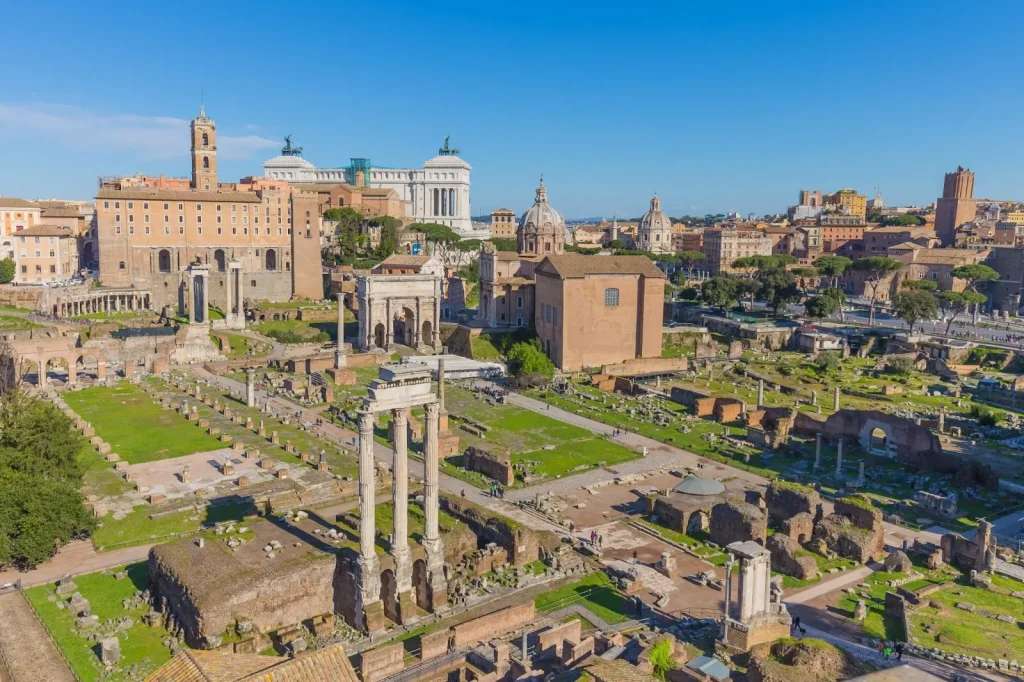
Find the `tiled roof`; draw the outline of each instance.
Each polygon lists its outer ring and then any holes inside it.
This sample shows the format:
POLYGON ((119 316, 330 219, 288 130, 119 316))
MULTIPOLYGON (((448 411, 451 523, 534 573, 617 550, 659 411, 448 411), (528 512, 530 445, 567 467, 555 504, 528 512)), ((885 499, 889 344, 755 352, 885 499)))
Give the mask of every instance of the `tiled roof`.
POLYGON ((246 654, 237 654, 224 651, 184 650, 147 677, 145 682, 318 682, 323 681, 358 682, 342 644, 337 643, 312 652, 304 653, 292 658, 246 654))
POLYGON ((208 191, 165 189, 146 187, 130 187, 122 189, 101 188, 97 194, 97 199, 126 199, 182 201, 229 202, 243 202, 258 203, 262 201, 260 195, 254 191, 208 191))
POLYGON ((664 274, 657 267, 651 259, 646 256, 611 256, 572 254, 547 256, 538 268, 538 272, 542 271, 548 273, 557 275, 562 278, 576 278, 597 274, 633 274, 656 278, 665 278, 664 274))
POLYGON ((33 202, 19 198, 9 197, 0 197, 0 207, 7 208, 38 208, 38 205, 33 202))
POLYGON ((14 236, 22 236, 27 237, 44 236, 69 237, 73 236, 70 229, 62 226, 50 224, 40 223, 14 233, 14 236))

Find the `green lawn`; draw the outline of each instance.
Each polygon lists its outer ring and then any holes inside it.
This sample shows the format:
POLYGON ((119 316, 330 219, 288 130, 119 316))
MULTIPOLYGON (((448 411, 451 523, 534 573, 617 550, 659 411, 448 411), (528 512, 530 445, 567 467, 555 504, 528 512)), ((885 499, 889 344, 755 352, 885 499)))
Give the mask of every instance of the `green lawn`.
POLYGON ((148 517, 154 509, 148 505, 137 506, 123 519, 114 519, 111 514, 102 518, 92 536, 93 543, 98 551, 107 551, 136 545, 168 542, 178 537, 191 534, 220 522, 232 520, 239 521, 258 513, 250 501, 233 501, 228 503, 210 504, 200 511, 189 509, 153 518, 148 517))
POLYGON ((266 353, 270 351, 269 344, 255 341, 243 335, 223 332, 211 333, 211 337, 222 353, 229 358, 233 359, 250 357, 250 350, 254 350, 258 354, 266 353), (222 338, 227 341, 226 347, 221 341, 222 338))
POLYGON ((136 591, 145 589, 148 583, 147 565, 143 562, 127 566, 128 577, 117 581, 114 575, 119 569, 79 576, 74 579, 80 593, 90 601, 92 612, 100 618, 100 632, 112 632, 109 621, 128 617, 133 621, 130 628, 118 634, 121 648, 121 661, 110 674, 105 674, 96 652, 97 645, 75 628, 73 613, 57 607, 55 589, 51 583, 26 590, 26 596, 56 643, 67 659, 76 677, 86 682, 98 680, 138 680, 170 658, 170 652, 163 644, 163 639, 169 635, 162 626, 148 627, 139 618, 150 609, 145 603, 133 608, 124 608, 123 602, 133 596, 136 591))
POLYGON ((0 315, 0 332, 15 331, 24 330, 38 327, 39 325, 23 317, 12 315, 0 315))
POLYGON ((685 546, 702 558, 712 564, 718 566, 724 565, 728 558, 727 553, 718 548, 710 546, 706 541, 653 522, 646 519, 639 518, 636 522, 667 540, 685 546))
POLYGON ((1024 650, 1024 630, 1015 623, 1007 623, 983 615, 982 610, 994 615, 1007 615, 1024 622, 1024 599, 1012 597, 1010 593, 1024 589, 1024 583, 1001 576, 993 576, 993 590, 972 587, 958 583, 944 588, 927 596, 925 605, 913 611, 910 620, 911 631, 917 644, 941 649, 945 651, 997 659, 1002 658, 1019 658, 1024 650), (956 608, 957 603, 973 603, 977 610, 972 612, 956 608))
POLYGON ((109 443, 122 459, 132 464, 153 461, 221 448, 222 444, 174 411, 162 408, 137 386, 127 382, 122 382, 112 387, 98 386, 64 393, 64 398, 71 408, 93 425, 97 434, 109 443))
POLYGON ((330 329, 337 325, 326 322, 320 322, 310 323, 295 319, 291 320, 270 320, 257 323, 252 326, 253 330, 268 337, 276 340, 281 343, 321 343, 329 341, 332 337, 330 329))
MULTIPOLYGON (((600 466, 609 466, 636 458, 639 453, 582 428, 509 404, 493 406, 476 397, 468 390, 454 384, 446 386, 446 406, 450 414, 450 426, 461 438, 461 450, 472 445, 494 453, 507 453, 512 462, 524 464, 529 470, 533 482, 552 479, 600 466), (460 423, 466 419, 490 427, 483 438, 459 427, 460 423)), ((475 485, 481 484, 475 475, 468 471, 469 476, 459 477, 475 485)), ((457 457, 447 461, 446 470, 457 468, 457 457)))
POLYGON ((605 573, 596 572, 540 595, 535 600, 536 609, 542 613, 549 613, 574 604, 579 604, 610 624, 616 624, 629 620, 632 616, 628 598, 617 589, 605 573))

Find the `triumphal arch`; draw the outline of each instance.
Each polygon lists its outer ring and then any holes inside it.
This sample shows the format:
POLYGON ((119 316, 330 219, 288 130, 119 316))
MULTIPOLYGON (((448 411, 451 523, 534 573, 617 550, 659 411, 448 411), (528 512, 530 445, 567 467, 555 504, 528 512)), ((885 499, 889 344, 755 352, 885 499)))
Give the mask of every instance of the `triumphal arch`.
POLYGON ((409 622, 415 613, 414 603, 435 612, 447 602, 447 582, 444 570, 444 552, 439 530, 439 453, 440 403, 432 387, 432 372, 428 366, 414 364, 390 364, 381 367, 379 377, 371 383, 359 415, 358 435, 360 520, 356 615, 362 628, 371 633, 384 629, 387 619, 400 623, 409 622), (394 456, 392 473, 393 531, 390 553, 395 569, 382 572, 375 548, 375 495, 374 428, 375 414, 391 412, 394 456), (408 424, 410 409, 423 406, 425 414, 424 437, 424 531, 421 543, 426 555, 425 560, 414 562, 409 544, 408 517, 408 424))

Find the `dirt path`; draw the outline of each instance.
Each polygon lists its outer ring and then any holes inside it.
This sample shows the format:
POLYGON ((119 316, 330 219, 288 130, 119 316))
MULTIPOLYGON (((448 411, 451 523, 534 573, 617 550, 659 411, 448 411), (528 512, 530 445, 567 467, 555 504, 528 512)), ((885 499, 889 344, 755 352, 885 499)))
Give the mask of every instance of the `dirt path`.
POLYGON ((152 545, 148 544, 104 552, 97 552, 89 540, 70 542, 60 549, 54 557, 32 570, 23 572, 15 570, 0 571, 0 585, 21 581, 24 588, 55 581, 65 575, 80 575, 140 561, 145 560, 152 545))
POLYGON ((8 672, 14 682, 36 682, 43 679, 49 682, 75 682, 74 676, 30 606, 22 594, 16 590, 0 595, 0 612, 3 616, 0 620, 0 663, 8 672))

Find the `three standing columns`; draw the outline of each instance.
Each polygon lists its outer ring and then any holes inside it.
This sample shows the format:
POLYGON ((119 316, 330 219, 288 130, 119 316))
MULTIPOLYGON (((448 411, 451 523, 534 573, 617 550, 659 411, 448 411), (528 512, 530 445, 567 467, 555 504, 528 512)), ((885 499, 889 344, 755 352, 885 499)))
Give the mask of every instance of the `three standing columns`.
MULTIPOLYGON (((383 605, 380 563, 375 550, 375 476, 373 428, 375 414, 370 411, 360 412, 358 437, 360 514, 359 599, 361 608, 356 611, 362 619, 360 626, 371 633, 383 629, 386 616, 393 615, 383 605)), ((408 446, 407 442, 409 407, 392 409, 394 459, 392 496, 393 512, 393 530, 390 553, 394 561, 395 584, 398 603, 398 618, 403 621, 414 615, 412 552, 408 540, 408 446)), ((437 401, 425 404, 424 459, 425 474, 424 487, 424 508, 425 521, 423 545, 426 555, 426 566, 430 605, 433 611, 447 602, 447 583, 444 573, 443 545, 439 531, 439 450, 438 441, 440 408, 437 401)))

